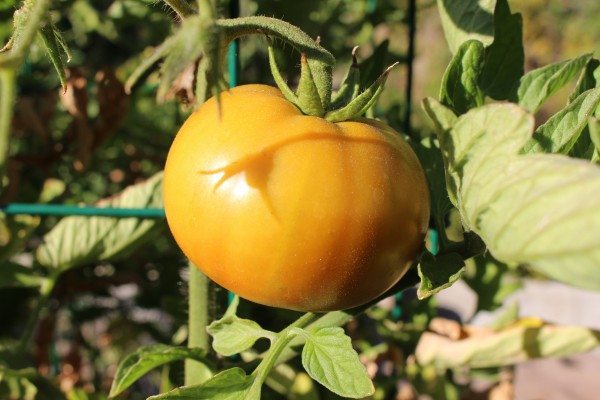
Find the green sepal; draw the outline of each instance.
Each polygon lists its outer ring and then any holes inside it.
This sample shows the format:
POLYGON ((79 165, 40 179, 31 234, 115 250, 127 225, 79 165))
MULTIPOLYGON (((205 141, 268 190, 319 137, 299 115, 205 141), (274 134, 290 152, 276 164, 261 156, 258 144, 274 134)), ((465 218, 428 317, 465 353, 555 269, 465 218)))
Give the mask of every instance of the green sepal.
POLYGON ((331 100, 332 86, 332 67, 326 63, 318 59, 307 58, 307 61, 310 68, 313 81, 323 109, 323 115, 328 108, 331 100))
POLYGON ((220 19, 215 22, 222 31, 223 35, 221 45, 226 47, 229 42, 241 36, 252 34, 265 34, 278 37, 290 44, 298 51, 306 56, 308 65, 311 71, 311 79, 322 108, 326 109, 331 99, 332 67, 335 62, 335 58, 319 44, 318 40, 313 39, 297 27, 281 20, 262 16, 252 16, 230 19, 220 19))
POLYGON ((275 82, 282 93, 287 100, 295 104, 298 104, 298 98, 294 92, 290 88, 287 84, 280 71, 278 66, 273 47, 272 39, 267 36, 268 46, 268 54, 270 70, 275 82))
POLYGON ((341 109, 329 112, 325 115, 325 119, 330 122, 341 122, 361 115, 374 104, 384 88, 385 82, 389 73, 395 66, 400 63, 396 62, 385 70, 381 76, 368 88, 347 105, 341 109))
POLYGON ((314 77, 309 61, 304 53, 301 55, 301 72, 298 86, 296 94, 298 98, 298 102, 296 104, 304 114, 316 116, 323 116, 325 113, 325 109, 322 104, 314 77))
POLYGON ((356 57, 356 51, 358 47, 357 45, 352 51, 352 64, 351 64, 347 74, 342 83, 339 90, 333 95, 329 109, 334 110, 338 109, 348 104, 357 97, 360 91, 360 73, 356 57))

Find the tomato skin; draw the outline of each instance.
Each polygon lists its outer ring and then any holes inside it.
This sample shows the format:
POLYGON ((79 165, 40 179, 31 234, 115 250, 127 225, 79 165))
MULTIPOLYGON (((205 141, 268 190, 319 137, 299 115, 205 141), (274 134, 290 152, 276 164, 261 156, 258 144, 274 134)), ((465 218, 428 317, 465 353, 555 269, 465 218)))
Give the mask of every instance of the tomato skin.
POLYGON ((392 286, 403 276, 422 247, 429 220, 429 197, 423 170, 409 145, 393 130, 380 122, 364 119, 333 124, 317 117, 303 115, 274 88, 262 85, 244 85, 221 94, 220 112, 215 98, 208 101, 189 117, 177 135, 169 152, 164 175, 164 203, 168 223, 176 241, 187 257, 215 282, 249 300, 266 305, 302 311, 327 311, 354 307, 374 299, 392 286))

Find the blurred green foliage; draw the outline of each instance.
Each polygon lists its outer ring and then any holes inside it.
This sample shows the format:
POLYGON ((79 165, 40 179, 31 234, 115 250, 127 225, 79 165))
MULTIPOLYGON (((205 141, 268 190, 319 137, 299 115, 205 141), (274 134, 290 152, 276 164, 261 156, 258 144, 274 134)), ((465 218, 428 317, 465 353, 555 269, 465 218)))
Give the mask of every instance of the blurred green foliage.
MULTIPOLYGON (((157 104, 154 96, 159 74, 152 72, 126 96, 122 83, 138 64, 172 31, 176 15, 162 3, 151 0, 60 0, 52 3, 52 19, 62 32, 74 55, 69 65, 69 93, 61 93, 58 80, 38 41, 34 44, 18 78, 19 95, 13 125, 9 168, 10 184, 0 201, 35 202, 48 179, 60 180, 67 189, 52 202, 70 204, 93 203, 161 171, 170 143, 191 108, 175 101, 157 104)), ((0 398, 45 398, 34 391, 32 381, 40 379, 37 372, 21 369, 33 366, 67 393, 70 400, 105 399, 118 361, 141 344, 157 342, 179 344, 185 341, 186 290, 182 283, 187 263, 166 232, 122 262, 94 262, 66 273, 60 281, 26 359, 11 359, 5 349, 12 347, 25 328, 27 312, 37 292, 28 287, 0 288, 0 359, 0 366, 20 371, 22 376, 0 383, 0 398)), ((441 371, 418 365, 412 356, 420 336, 434 317, 442 314, 457 320, 457 316, 439 309, 434 298, 419 302, 414 291, 408 291, 399 300, 380 304, 347 327, 378 386, 377 398, 391 398, 392 393, 424 392, 436 399, 455 399, 466 384, 456 384, 454 379, 461 371, 441 371)), ((374 72, 397 60, 404 60, 407 46, 406 0, 310 0, 293 2, 281 0, 242 0, 240 14, 276 16, 297 25, 312 36, 321 36, 321 42, 340 62, 333 81, 339 83, 350 60, 351 49, 359 44, 359 62, 378 48, 389 46, 386 62, 372 67, 374 72)), ((515 8, 524 13, 527 66, 532 67, 592 50, 600 50, 600 3, 596 0, 567 1, 561 0, 514 1, 515 8)), ((449 56, 433 1, 419 1, 415 99, 436 92, 449 56)), ((517 277, 505 274, 506 266, 492 263, 485 270, 468 267, 465 282, 487 295, 479 299, 478 309, 489 310, 497 308, 506 295, 518 286, 517 277)), ((264 38, 256 37, 242 41, 240 83, 271 82, 264 38)), ((400 131, 404 98, 404 69, 390 78, 387 91, 374 112, 400 131)), ((171 385, 181 385, 183 378, 182 365, 177 363, 169 369, 149 375, 134 386, 129 398, 138 399, 171 385)), ((279 330, 298 315, 242 302, 239 313, 255 319, 268 329, 279 330)), ((23 252, 15 256, 19 263, 31 268, 34 250, 43 235, 57 223, 57 218, 44 218, 34 230, 23 252)), ((11 0, 0 0, 0 41, 6 42, 12 30, 11 17, 19 2, 11 0)), ((298 77, 298 54, 278 42, 278 56, 290 82, 298 77)), ((265 394, 266 399, 286 396, 272 384, 265 394)), ((428 134, 429 126, 417 118, 415 134, 428 134)), ((498 370, 480 372, 495 381, 498 370)), ((318 391, 321 399, 333 398, 327 391, 318 391)), ((298 368, 298 359, 289 364, 298 368)))

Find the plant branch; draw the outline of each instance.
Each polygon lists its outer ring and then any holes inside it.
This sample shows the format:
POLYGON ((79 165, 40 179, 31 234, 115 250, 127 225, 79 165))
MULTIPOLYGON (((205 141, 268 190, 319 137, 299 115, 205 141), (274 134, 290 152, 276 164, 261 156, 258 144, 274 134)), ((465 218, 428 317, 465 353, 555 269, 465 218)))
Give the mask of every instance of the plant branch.
POLYGON ((16 94, 16 71, 12 68, 8 67, 6 68, 0 68, 0 187, 4 186, 2 181, 5 174, 9 147, 10 128, 12 120, 13 110, 16 94))
POLYGON ((319 60, 329 66, 333 66, 335 62, 334 56, 322 47, 314 40, 299 28, 282 20, 261 16, 250 16, 231 19, 220 19, 216 20, 216 25, 220 28, 224 35, 225 45, 227 45, 233 40, 242 36, 254 34, 264 34, 277 37, 293 46, 298 51, 305 54, 307 58, 319 60))
POLYGON ((318 318, 318 315, 309 312, 300 317, 293 323, 277 334, 276 338, 260 363, 253 373, 255 377, 250 393, 260 393, 262 384, 264 383, 273 367, 277 364, 279 358, 288 345, 297 335, 294 331, 297 331, 298 328, 303 328, 307 326, 318 318))
POLYGON ((0 55, 0 67, 11 66, 16 69, 18 68, 41 26, 42 19, 45 17, 50 5, 50 0, 30 0, 25 2, 24 6, 14 14, 16 20, 18 17, 17 13, 22 12, 26 12, 28 7, 31 9, 24 20, 24 27, 15 26, 15 31, 19 30, 18 36, 18 40, 14 39, 11 50, 0 55))

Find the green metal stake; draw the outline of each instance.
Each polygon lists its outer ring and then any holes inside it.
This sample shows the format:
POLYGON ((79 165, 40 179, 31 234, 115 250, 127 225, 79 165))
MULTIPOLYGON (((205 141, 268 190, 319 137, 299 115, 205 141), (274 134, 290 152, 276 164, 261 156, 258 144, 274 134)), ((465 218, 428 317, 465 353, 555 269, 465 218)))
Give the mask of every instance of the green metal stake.
POLYGON ((412 137, 411 134, 411 122, 412 100, 413 75, 414 67, 415 46, 416 26, 416 0, 409 0, 407 16, 408 32, 407 70, 406 99, 406 105, 404 117, 404 133, 412 137))
POLYGON ((0 207, 0 211, 8 215, 16 215, 21 214, 30 215, 53 216, 96 216, 109 217, 126 218, 133 217, 151 219, 161 219, 165 217, 164 209, 160 208, 121 208, 105 207, 64 205, 54 204, 11 203, 0 207))
POLYGON ((237 60, 239 44, 237 38, 229 45, 228 52, 228 65, 229 83, 230 89, 238 85, 238 64, 237 60))

